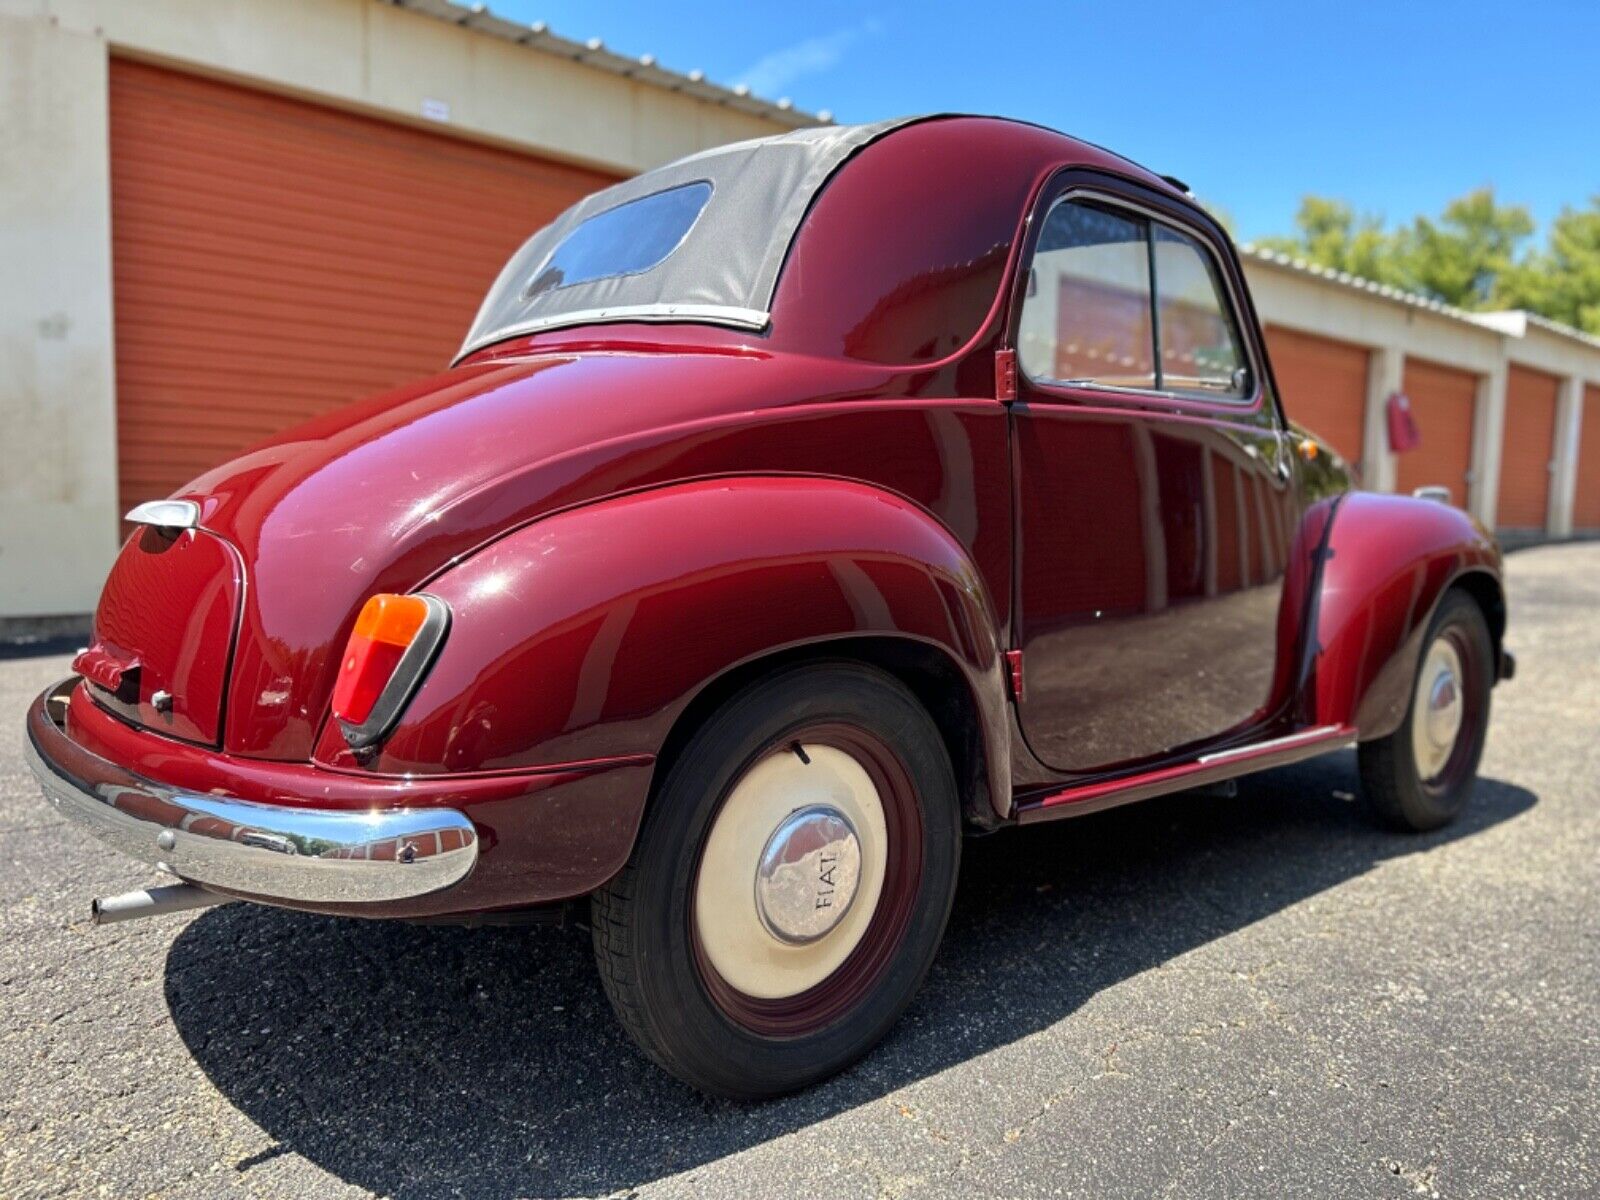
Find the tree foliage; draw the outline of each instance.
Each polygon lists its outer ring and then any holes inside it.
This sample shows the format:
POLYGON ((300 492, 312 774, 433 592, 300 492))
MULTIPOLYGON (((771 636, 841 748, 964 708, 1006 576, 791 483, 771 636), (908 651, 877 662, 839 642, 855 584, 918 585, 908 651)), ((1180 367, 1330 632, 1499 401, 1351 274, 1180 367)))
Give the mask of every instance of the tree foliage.
POLYGON ((1587 209, 1566 208, 1552 223, 1544 247, 1529 247, 1535 226, 1527 208, 1498 202, 1492 188, 1481 188, 1452 201, 1437 219, 1419 215, 1410 223, 1390 230, 1379 217, 1358 213, 1345 201, 1306 195, 1296 215, 1294 235, 1263 238, 1256 245, 1320 265, 1415 292, 1467 309, 1522 308, 1600 335, 1600 195, 1593 196, 1587 209))
POLYGON ((1502 279, 1499 294, 1507 307, 1523 308, 1593 333, 1600 334, 1600 193, 1592 197, 1588 209, 1565 208, 1552 224, 1547 247, 1515 265, 1502 279))
POLYGON ((1306 195, 1302 200, 1295 219, 1297 234, 1291 237, 1272 237, 1261 239, 1256 245, 1305 259, 1318 265, 1383 282, 1392 282, 1388 268, 1390 238, 1377 218, 1358 214, 1344 201, 1306 195))

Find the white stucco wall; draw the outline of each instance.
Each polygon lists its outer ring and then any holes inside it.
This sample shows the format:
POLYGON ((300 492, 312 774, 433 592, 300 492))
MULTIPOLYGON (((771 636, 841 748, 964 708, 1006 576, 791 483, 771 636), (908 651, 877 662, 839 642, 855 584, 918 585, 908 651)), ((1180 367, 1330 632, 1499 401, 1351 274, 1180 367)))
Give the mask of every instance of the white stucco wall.
POLYGON ((50 23, 0 14, 0 616, 81 612, 91 607, 117 544, 116 468, 106 91, 107 61, 103 39, 50 23))

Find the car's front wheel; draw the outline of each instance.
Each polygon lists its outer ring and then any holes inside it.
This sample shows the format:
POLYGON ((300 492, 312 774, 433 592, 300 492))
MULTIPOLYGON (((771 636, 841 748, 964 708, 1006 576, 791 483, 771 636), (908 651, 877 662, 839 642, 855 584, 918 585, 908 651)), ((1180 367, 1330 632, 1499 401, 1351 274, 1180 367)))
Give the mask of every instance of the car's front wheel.
POLYGON ((1360 744, 1359 765, 1365 799, 1381 820, 1394 827, 1416 831, 1436 829, 1455 819, 1465 806, 1473 788, 1487 730, 1493 674, 1493 647, 1482 609, 1465 593, 1451 590, 1440 603, 1425 638, 1406 716, 1398 730, 1386 737, 1360 744))
POLYGON ((934 958, 953 896, 960 851, 959 809, 952 769, 937 728, 918 700, 893 678, 865 666, 827 663, 784 671, 747 688, 716 712, 689 740, 654 797, 630 863, 592 902, 594 944, 604 986, 623 1025, 654 1061, 710 1094, 749 1099, 782 1094, 839 1071, 879 1041, 915 993, 934 958))

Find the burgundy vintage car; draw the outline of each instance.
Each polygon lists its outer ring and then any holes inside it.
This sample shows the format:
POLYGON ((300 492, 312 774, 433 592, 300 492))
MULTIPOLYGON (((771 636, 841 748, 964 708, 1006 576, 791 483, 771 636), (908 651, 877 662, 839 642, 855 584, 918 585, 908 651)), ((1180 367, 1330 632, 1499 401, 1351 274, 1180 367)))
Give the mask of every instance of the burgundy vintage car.
POLYGON ((1355 492, 1339 459, 1288 421, 1230 239, 1177 183, 1056 132, 995 118, 943 117, 801 131, 694 155, 588 197, 530 239, 494 283, 456 361, 446 373, 298 428, 137 509, 73 676, 37 699, 26 718, 31 763, 51 801, 121 850, 176 877, 175 885, 96 902, 99 920, 236 899, 324 913, 403 919, 522 922, 587 898, 600 974, 619 1018, 654 1061, 703 1090, 736 1098, 780 1094, 839 1070, 884 1036, 928 972, 949 913, 964 835, 1071 817, 1356 746, 1366 798, 1388 824, 1428 830, 1457 816, 1472 792, 1495 682, 1511 671, 1498 549, 1468 515, 1433 500, 1355 492))

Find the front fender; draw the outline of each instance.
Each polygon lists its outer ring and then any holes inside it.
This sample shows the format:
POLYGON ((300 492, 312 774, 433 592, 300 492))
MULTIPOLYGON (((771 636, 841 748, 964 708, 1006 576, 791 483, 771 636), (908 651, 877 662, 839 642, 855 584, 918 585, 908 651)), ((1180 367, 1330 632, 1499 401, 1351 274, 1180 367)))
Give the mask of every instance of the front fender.
POLYGON ((1438 502, 1358 491, 1343 498, 1334 514, 1323 563, 1316 618, 1316 647, 1309 685, 1310 718, 1315 725, 1353 725, 1362 741, 1392 734, 1404 718, 1424 635, 1440 598, 1451 585, 1481 573, 1500 594, 1501 559, 1493 541, 1468 514, 1438 502))
MULTIPOLYGON (((908 638, 938 647, 961 671, 983 722, 991 796, 1009 798, 1006 707, 996 615, 976 569, 957 539, 922 508, 896 495, 859 483, 815 477, 765 476, 706 480, 635 492, 551 515, 505 536, 425 585, 453 609, 452 630, 438 660, 369 770, 416 773, 497 771, 656 755, 678 716, 700 690, 728 670, 778 650, 862 635, 908 638)), ((338 765, 354 765, 335 731, 325 729, 319 756, 338 765)))

